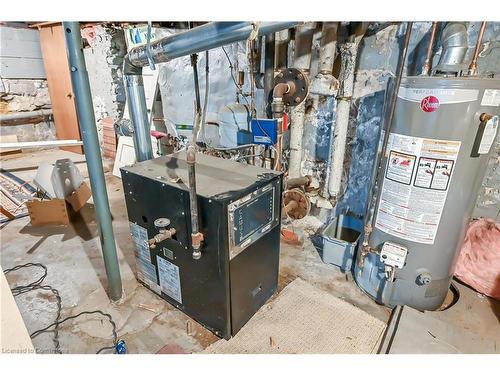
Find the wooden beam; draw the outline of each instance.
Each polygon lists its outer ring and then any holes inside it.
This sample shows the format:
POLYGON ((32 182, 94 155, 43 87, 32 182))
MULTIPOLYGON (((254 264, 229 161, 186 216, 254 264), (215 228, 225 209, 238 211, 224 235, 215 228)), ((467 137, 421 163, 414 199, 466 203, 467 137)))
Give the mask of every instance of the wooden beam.
MULTIPOLYGON (((45 69, 56 131, 57 138, 61 140, 81 140, 80 131, 72 88, 69 65, 67 57, 64 31, 61 23, 51 23, 38 24, 40 35, 40 40, 45 69)), ((82 154, 84 149, 80 146, 61 147, 61 149, 82 154)))

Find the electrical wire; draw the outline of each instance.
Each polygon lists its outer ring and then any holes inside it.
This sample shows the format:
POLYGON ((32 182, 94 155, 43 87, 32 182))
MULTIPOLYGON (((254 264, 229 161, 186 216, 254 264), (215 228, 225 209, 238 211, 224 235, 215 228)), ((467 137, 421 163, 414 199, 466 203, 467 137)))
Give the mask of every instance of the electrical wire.
POLYGON ((203 136, 205 142, 205 144, 207 140, 206 133, 206 127, 205 125, 207 113, 209 97, 210 84, 209 83, 209 51, 207 50, 205 54, 205 91, 203 107, 201 122, 200 127, 201 125, 201 132, 203 136))
MULTIPOLYGON (((255 109, 243 93, 242 88, 238 84, 234 76, 233 71, 234 67, 230 58, 224 46, 221 47, 228 61, 232 80, 238 92, 245 101, 247 105, 251 108, 252 114, 253 116, 255 109)), ((269 135, 266 131, 261 124, 258 118, 255 115, 255 120, 257 125, 262 133, 270 140, 273 138, 269 135)), ((279 156, 277 150, 273 146, 269 146, 274 150, 276 154, 276 160, 274 168, 275 170, 278 164, 279 156)), ((218 148, 210 146, 211 148, 222 151, 227 149, 227 150, 240 148, 240 147, 228 148, 218 148)), ((255 144, 244 144, 241 148, 255 146, 255 144)), ((253 67, 253 52, 251 52, 251 61, 253 67)), ((253 82, 253 72, 250 72, 252 77, 253 82)))
POLYGON ((84 311, 72 316, 69 316, 61 320, 60 320, 62 309, 62 300, 59 291, 55 288, 49 285, 42 285, 42 283, 45 279, 47 277, 48 271, 47 267, 41 263, 31 263, 21 264, 3 271, 5 275, 23 268, 36 267, 43 269, 43 274, 36 280, 26 285, 19 285, 12 288, 11 289, 13 296, 18 296, 22 294, 30 292, 34 290, 42 290, 51 291, 57 299, 57 315, 55 321, 51 324, 30 334, 30 338, 34 338, 40 334, 45 333, 53 332, 54 336, 53 340, 56 353, 62 354, 59 339, 59 328, 60 324, 83 315, 99 314, 107 317, 112 327, 113 342, 114 346, 109 346, 101 348, 95 353, 98 354, 105 350, 115 349, 118 341, 117 338, 116 325, 112 318, 112 316, 100 310, 88 311, 84 311), (52 331, 51 328, 55 328, 52 331))

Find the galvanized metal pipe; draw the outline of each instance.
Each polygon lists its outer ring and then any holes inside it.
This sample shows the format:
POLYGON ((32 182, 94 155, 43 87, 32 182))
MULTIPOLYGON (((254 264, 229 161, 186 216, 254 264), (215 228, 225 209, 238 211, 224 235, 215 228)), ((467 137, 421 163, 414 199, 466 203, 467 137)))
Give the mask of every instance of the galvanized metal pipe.
POLYGON ((122 297, 122 284, 111 218, 99 143, 88 76, 83 53, 79 22, 63 22, 64 31, 71 73, 71 78, 83 143, 89 175, 103 255, 108 282, 108 294, 111 300, 116 301, 122 297))
MULTIPOLYGON (((151 55, 154 62, 159 63, 166 62, 176 58, 215 48, 247 39, 255 32, 260 36, 265 35, 293 27, 298 23, 296 22, 263 22, 259 23, 245 22, 211 22, 184 32, 168 36, 152 43, 151 44, 151 55)), ((140 46, 132 49, 128 54, 127 58, 134 67, 143 67, 149 65, 146 46, 140 46)))
POLYGON ((146 100, 142 75, 126 75, 124 77, 129 113, 133 129, 132 137, 133 136, 135 153, 137 162, 153 159, 152 145, 150 133, 150 124, 148 116, 146 100))
POLYGON ((463 69, 463 64, 468 47, 467 32, 467 28, 465 24, 460 22, 449 22, 444 29, 441 38, 442 46, 442 50, 439 62, 434 70, 436 73, 447 74, 452 73, 456 74, 463 69))

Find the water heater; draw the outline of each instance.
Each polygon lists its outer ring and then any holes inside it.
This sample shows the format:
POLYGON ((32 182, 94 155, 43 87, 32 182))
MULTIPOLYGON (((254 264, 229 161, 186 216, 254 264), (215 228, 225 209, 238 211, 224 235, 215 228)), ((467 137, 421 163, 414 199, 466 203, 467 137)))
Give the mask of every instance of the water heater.
POLYGON ((383 168, 378 177, 378 186, 371 233, 367 241, 368 247, 358 250, 354 273, 358 285, 378 302, 389 306, 408 305, 420 310, 435 310, 441 306, 448 292, 453 274, 455 262, 459 253, 495 141, 499 124, 500 104, 500 80, 469 77, 452 78, 432 76, 403 78, 399 88, 395 111, 386 149, 381 161, 383 168))

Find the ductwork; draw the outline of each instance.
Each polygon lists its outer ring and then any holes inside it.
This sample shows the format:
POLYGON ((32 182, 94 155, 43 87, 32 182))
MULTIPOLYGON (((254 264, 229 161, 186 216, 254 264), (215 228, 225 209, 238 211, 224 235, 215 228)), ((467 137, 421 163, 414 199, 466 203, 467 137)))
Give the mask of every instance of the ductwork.
POLYGON ((148 46, 144 45, 134 48, 125 56, 124 67, 125 85, 130 116, 134 131, 133 135, 137 162, 153 158, 144 90, 142 79, 142 67, 158 63, 166 62, 176 58, 215 48, 232 43, 294 27, 298 22, 264 22, 260 23, 244 22, 211 22, 193 29, 163 38, 152 43, 148 46))
POLYGON ((466 23, 455 22, 451 22, 446 25, 443 31, 441 39, 442 46, 442 50, 439 62, 434 70, 435 74, 456 74, 465 68, 464 61, 466 53, 468 48, 467 27, 466 23))

